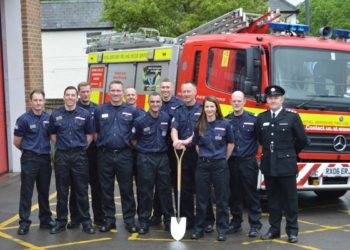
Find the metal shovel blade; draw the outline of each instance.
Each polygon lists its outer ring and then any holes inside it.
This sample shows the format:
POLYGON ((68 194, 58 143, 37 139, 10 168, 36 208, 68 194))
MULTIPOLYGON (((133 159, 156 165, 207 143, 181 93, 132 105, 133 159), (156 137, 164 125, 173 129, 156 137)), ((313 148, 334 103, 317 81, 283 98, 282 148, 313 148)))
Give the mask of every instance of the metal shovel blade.
POLYGON ((171 234, 173 238, 177 241, 180 241, 184 236, 186 232, 186 217, 182 217, 178 219, 177 217, 171 217, 171 234))

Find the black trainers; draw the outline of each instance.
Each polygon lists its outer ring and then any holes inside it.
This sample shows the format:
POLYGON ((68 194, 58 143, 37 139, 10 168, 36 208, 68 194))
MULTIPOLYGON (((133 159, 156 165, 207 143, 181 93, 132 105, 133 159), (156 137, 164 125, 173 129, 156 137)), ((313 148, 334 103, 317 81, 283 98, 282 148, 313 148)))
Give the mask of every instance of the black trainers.
POLYGON ((21 224, 23 225, 20 225, 17 231, 17 234, 20 235, 26 235, 29 231, 29 225, 25 224, 21 224))
POLYGON ((57 223, 52 229, 51 227, 50 234, 56 234, 62 232, 66 230, 66 226, 64 225, 59 224, 61 223, 57 223))
POLYGON ((227 234, 231 234, 241 232, 242 230, 242 229, 241 225, 232 225, 232 223, 229 227, 229 231, 228 229, 227 234))
POLYGON ((256 228, 250 228, 248 235, 248 237, 253 238, 258 237, 260 232, 260 229, 256 228))

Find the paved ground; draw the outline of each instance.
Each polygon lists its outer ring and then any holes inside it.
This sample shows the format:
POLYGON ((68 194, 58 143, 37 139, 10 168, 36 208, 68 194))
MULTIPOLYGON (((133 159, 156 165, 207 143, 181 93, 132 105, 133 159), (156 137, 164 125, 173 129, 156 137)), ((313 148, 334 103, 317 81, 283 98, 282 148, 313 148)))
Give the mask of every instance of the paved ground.
MULTIPOLYGON (((267 249, 271 250, 278 249, 349 249, 350 237, 350 191, 340 199, 332 200, 320 200, 311 192, 300 193, 300 213, 299 220, 300 228, 299 243, 294 245, 286 242, 286 235, 282 235, 282 239, 264 242, 258 239, 249 239, 246 235, 249 227, 244 223, 243 232, 229 236, 227 242, 216 242, 216 233, 208 234, 200 241, 193 241, 189 239, 191 231, 188 231, 184 239, 180 242, 173 241, 169 233, 163 231, 161 227, 155 228, 148 234, 142 237, 137 234, 131 235, 124 230, 120 212, 120 197, 116 191, 116 197, 118 224, 118 230, 108 233, 97 233, 91 236, 82 233, 81 229, 69 230, 57 235, 50 235, 48 231, 38 227, 38 208, 35 197, 33 201, 32 218, 33 222, 29 234, 24 236, 18 236, 16 232, 18 225, 18 207, 20 179, 18 174, 0 175, 0 249, 107 249, 172 249, 177 250, 198 249, 202 250, 209 249, 267 249)), ((50 200, 52 210, 55 211, 56 203, 56 195, 53 182, 52 184, 50 200)), ((263 233, 268 229, 267 214, 263 213, 263 233)), ((265 211, 266 204, 262 203, 265 211)))

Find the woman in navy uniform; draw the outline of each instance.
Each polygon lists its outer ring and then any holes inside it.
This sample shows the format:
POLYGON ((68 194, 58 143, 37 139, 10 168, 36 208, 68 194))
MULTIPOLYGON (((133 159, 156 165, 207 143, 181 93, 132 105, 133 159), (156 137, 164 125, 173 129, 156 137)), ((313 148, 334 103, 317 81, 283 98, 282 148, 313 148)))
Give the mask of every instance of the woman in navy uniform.
POLYGON ((288 236, 288 242, 295 243, 298 241, 298 202, 296 180, 296 176, 298 172, 297 165, 297 155, 307 144, 307 137, 301 120, 298 114, 294 112, 285 110, 282 106, 284 99, 285 90, 279 86, 270 85, 265 90, 269 110, 259 114, 257 121, 258 142, 262 145, 261 170, 264 175, 269 206, 269 217, 270 229, 266 234, 261 236, 261 240, 268 240, 280 237, 280 227, 282 216, 283 209, 286 216, 286 232, 288 236))
POLYGON ((202 238, 205 225, 208 203, 210 196, 211 184, 213 184, 216 198, 216 219, 217 241, 226 241, 226 234, 229 229, 228 201, 229 199, 229 170, 227 160, 231 155, 234 147, 234 139, 230 123, 224 119, 217 99, 211 95, 204 98, 203 107, 197 126, 194 131, 194 136, 193 141, 196 146, 198 154, 198 159, 195 173, 196 191, 196 206, 195 229, 191 239, 197 239, 202 238))

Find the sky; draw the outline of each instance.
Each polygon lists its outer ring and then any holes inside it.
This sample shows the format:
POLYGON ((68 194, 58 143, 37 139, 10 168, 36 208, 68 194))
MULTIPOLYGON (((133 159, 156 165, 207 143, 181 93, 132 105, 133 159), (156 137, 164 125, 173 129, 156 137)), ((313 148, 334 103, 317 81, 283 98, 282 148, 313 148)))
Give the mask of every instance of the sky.
POLYGON ((305 0, 287 0, 287 1, 296 6, 298 4, 304 1, 305 0))

